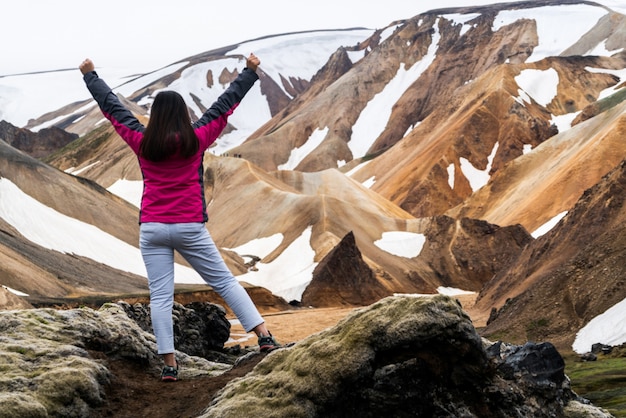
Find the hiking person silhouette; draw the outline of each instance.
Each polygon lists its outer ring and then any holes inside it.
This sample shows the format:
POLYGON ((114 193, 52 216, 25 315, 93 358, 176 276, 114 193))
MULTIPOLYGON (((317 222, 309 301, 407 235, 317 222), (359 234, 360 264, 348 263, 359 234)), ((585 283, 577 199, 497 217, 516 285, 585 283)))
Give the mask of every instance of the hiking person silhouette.
POLYGON ((150 307, 153 330, 157 341, 158 354, 162 355, 164 365, 161 376, 162 381, 176 381, 178 377, 178 366, 175 356, 172 313, 174 298, 174 251, 180 253, 193 268, 228 304, 247 332, 254 331, 261 351, 269 351, 280 346, 268 330, 262 317, 248 294, 226 265, 205 225, 208 220, 203 183, 203 157, 205 152, 223 131, 230 116, 259 77, 256 72, 261 60, 251 53, 246 61, 246 67, 199 119, 192 123, 187 106, 182 96, 174 91, 161 91, 154 98, 147 127, 143 125, 123 104, 96 72, 94 63, 88 58, 78 65, 87 87, 105 117, 137 156, 143 179, 143 191, 139 218, 140 228, 139 244, 147 275, 150 294, 150 307))

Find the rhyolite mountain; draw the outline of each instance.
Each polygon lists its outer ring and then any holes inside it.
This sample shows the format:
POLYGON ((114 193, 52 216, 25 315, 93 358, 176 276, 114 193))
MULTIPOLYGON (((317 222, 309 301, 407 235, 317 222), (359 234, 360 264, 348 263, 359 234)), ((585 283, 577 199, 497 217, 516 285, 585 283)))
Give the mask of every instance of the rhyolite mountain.
MULTIPOLYGON (((209 51, 115 87, 116 91, 143 122, 148 120, 151 100, 160 88, 176 89, 189 99, 190 112, 196 118, 237 74, 244 59, 242 50, 257 47, 262 61, 259 83, 236 111, 219 145, 205 154, 205 192, 209 203, 209 228, 233 272, 289 301, 294 300, 313 306, 367 304, 393 293, 435 293, 440 286, 480 292, 478 306, 485 312, 495 311, 485 332, 497 333, 510 328, 509 339, 523 341, 539 307, 559 303, 562 309, 546 309, 541 337, 570 344, 579 328, 626 296, 618 278, 616 258, 603 256, 610 242, 612 255, 626 249, 617 238, 623 230, 619 166, 626 156, 626 89, 626 17, 592 1, 541 0, 430 11, 370 32, 356 43, 340 42, 308 77, 287 64, 289 43, 280 40, 298 38, 302 44, 317 38, 307 33, 282 35, 209 51), (283 255, 304 237, 308 240, 313 268, 306 283, 296 283, 287 267, 281 284, 256 282, 247 258, 258 255, 260 265, 285 265, 283 255), (386 233, 406 232, 424 241, 414 254, 399 254, 381 245, 386 233), (282 234, 282 240, 267 254, 238 253, 236 249, 252 241, 282 234), (544 275, 582 280, 558 291, 542 292, 529 303, 544 275), (593 272, 609 271, 587 283, 589 269, 580 258, 594 253, 593 272), (542 226, 568 213, 558 226, 540 236, 542 226), (573 302, 584 300, 592 292, 593 303, 573 302), (609 213, 600 202, 612 202, 609 213), (264 56, 261 42, 270 42, 264 56), (272 54, 272 46, 284 53, 272 54)), ((0 141, 0 174, 49 207, 92 224, 133 245, 137 245, 137 208, 106 191, 120 181, 141 181, 141 173, 132 153, 104 120, 91 99, 33 119, 25 129, 50 124, 81 136, 40 162, 0 141)), ((1 283, 37 298, 46 295, 43 286, 53 288, 56 296, 139 291, 142 278, 99 265, 97 275, 115 277, 115 291, 87 273, 81 280, 51 269, 48 258, 62 255, 38 248, 5 223, 0 221, 0 265, 5 266, 1 283), (24 279, 24 272, 32 273, 32 283, 24 279)), ((67 262, 80 271, 92 271, 88 260, 72 256, 67 262)), ((329 32, 352 40, 362 29, 329 32)))

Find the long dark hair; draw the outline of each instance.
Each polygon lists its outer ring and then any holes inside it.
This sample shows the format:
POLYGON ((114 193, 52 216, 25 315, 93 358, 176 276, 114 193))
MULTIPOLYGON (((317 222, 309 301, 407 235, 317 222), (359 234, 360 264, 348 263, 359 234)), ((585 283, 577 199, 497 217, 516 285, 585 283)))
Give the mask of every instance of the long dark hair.
POLYGON ((173 91, 162 91, 157 94, 151 108, 151 115, 140 146, 140 154, 143 158, 155 162, 162 161, 177 154, 184 158, 192 157, 198 150, 199 144, 193 129, 187 107, 181 95, 173 91))

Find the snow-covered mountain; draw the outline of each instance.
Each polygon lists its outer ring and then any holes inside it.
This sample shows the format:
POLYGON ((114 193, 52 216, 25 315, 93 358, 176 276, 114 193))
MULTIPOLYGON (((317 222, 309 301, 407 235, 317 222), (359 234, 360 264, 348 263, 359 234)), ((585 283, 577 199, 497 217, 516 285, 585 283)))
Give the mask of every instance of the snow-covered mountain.
MULTIPOLYGON (((321 295, 349 285, 352 271, 343 267, 333 280, 324 279, 319 265, 338 265, 338 254, 352 254, 361 275, 372 275, 365 283, 376 290, 360 301, 390 293, 431 293, 449 288, 481 292, 481 309, 499 311, 491 326, 496 330, 521 324, 534 313, 505 302, 527 294, 539 280, 527 282, 515 262, 566 223, 571 235, 587 235, 569 215, 587 189, 599 184, 626 156, 624 144, 626 57, 626 17, 591 1, 543 0, 431 11, 378 30, 325 31, 271 36, 197 55, 145 75, 109 74, 103 67, 99 73, 144 121, 155 93, 164 88, 180 91, 196 118, 223 91, 243 65, 245 55, 252 50, 261 58, 261 78, 230 120, 230 127, 205 159, 210 230, 233 271, 246 282, 269 289, 277 296, 311 305, 322 303, 309 295, 321 295), (505 314, 515 307, 515 317, 505 314)), ((95 261, 129 273, 133 280, 144 275, 136 247, 136 209, 115 196, 137 205, 142 179, 133 155, 102 118, 76 71, 0 78, 0 117, 37 132, 54 125, 81 137, 43 161, 63 171, 44 178, 34 162, 16 164, 13 150, 6 149, 0 167, 0 227, 21 240, 0 242, 2 261, 20 252, 17 241, 95 261), (69 191, 86 186, 100 191, 101 204, 68 203, 69 191), (115 219, 101 205, 115 205, 115 219), (81 187, 66 171, 88 183, 81 187), (67 185, 50 191, 50 184, 67 185)), ((556 333, 571 345, 579 328, 626 297, 626 291, 617 291, 575 310, 576 319, 566 330, 546 328, 546 337, 556 333)), ((547 274, 567 264, 585 249, 573 240, 557 265, 536 248, 531 258, 547 274)), ((24 263, 7 263, 3 285, 24 293, 42 295, 40 290, 22 281, 24 263)), ((178 283, 196 283, 199 279, 181 264, 178 283)), ((81 284, 84 293, 103 291, 99 284, 81 284)), ((62 277, 63 287, 56 294, 69 294, 75 291, 62 277)), ((27 260, 32 269, 47 269, 33 257, 27 260)), ((602 288, 614 288, 618 279, 610 276, 602 288)))

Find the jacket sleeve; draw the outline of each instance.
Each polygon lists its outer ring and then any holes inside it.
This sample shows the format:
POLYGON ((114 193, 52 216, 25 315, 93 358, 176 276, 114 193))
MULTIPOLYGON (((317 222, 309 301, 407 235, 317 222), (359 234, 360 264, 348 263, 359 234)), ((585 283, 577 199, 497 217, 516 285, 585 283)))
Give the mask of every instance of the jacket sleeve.
POLYGON ((201 148, 206 149, 217 139, 227 124, 227 119, 233 112, 250 89, 259 78, 256 72, 245 67, 239 75, 220 96, 207 110, 198 121, 193 124, 196 134, 200 140, 201 148))
POLYGON ((133 150, 137 155, 139 152, 139 148, 145 127, 138 120, 121 102, 117 96, 105 82, 94 71, 84 75, 84 80, 88 89, 99 106, 103 114, 112 124, 117 132, 122 138, 133 150))

